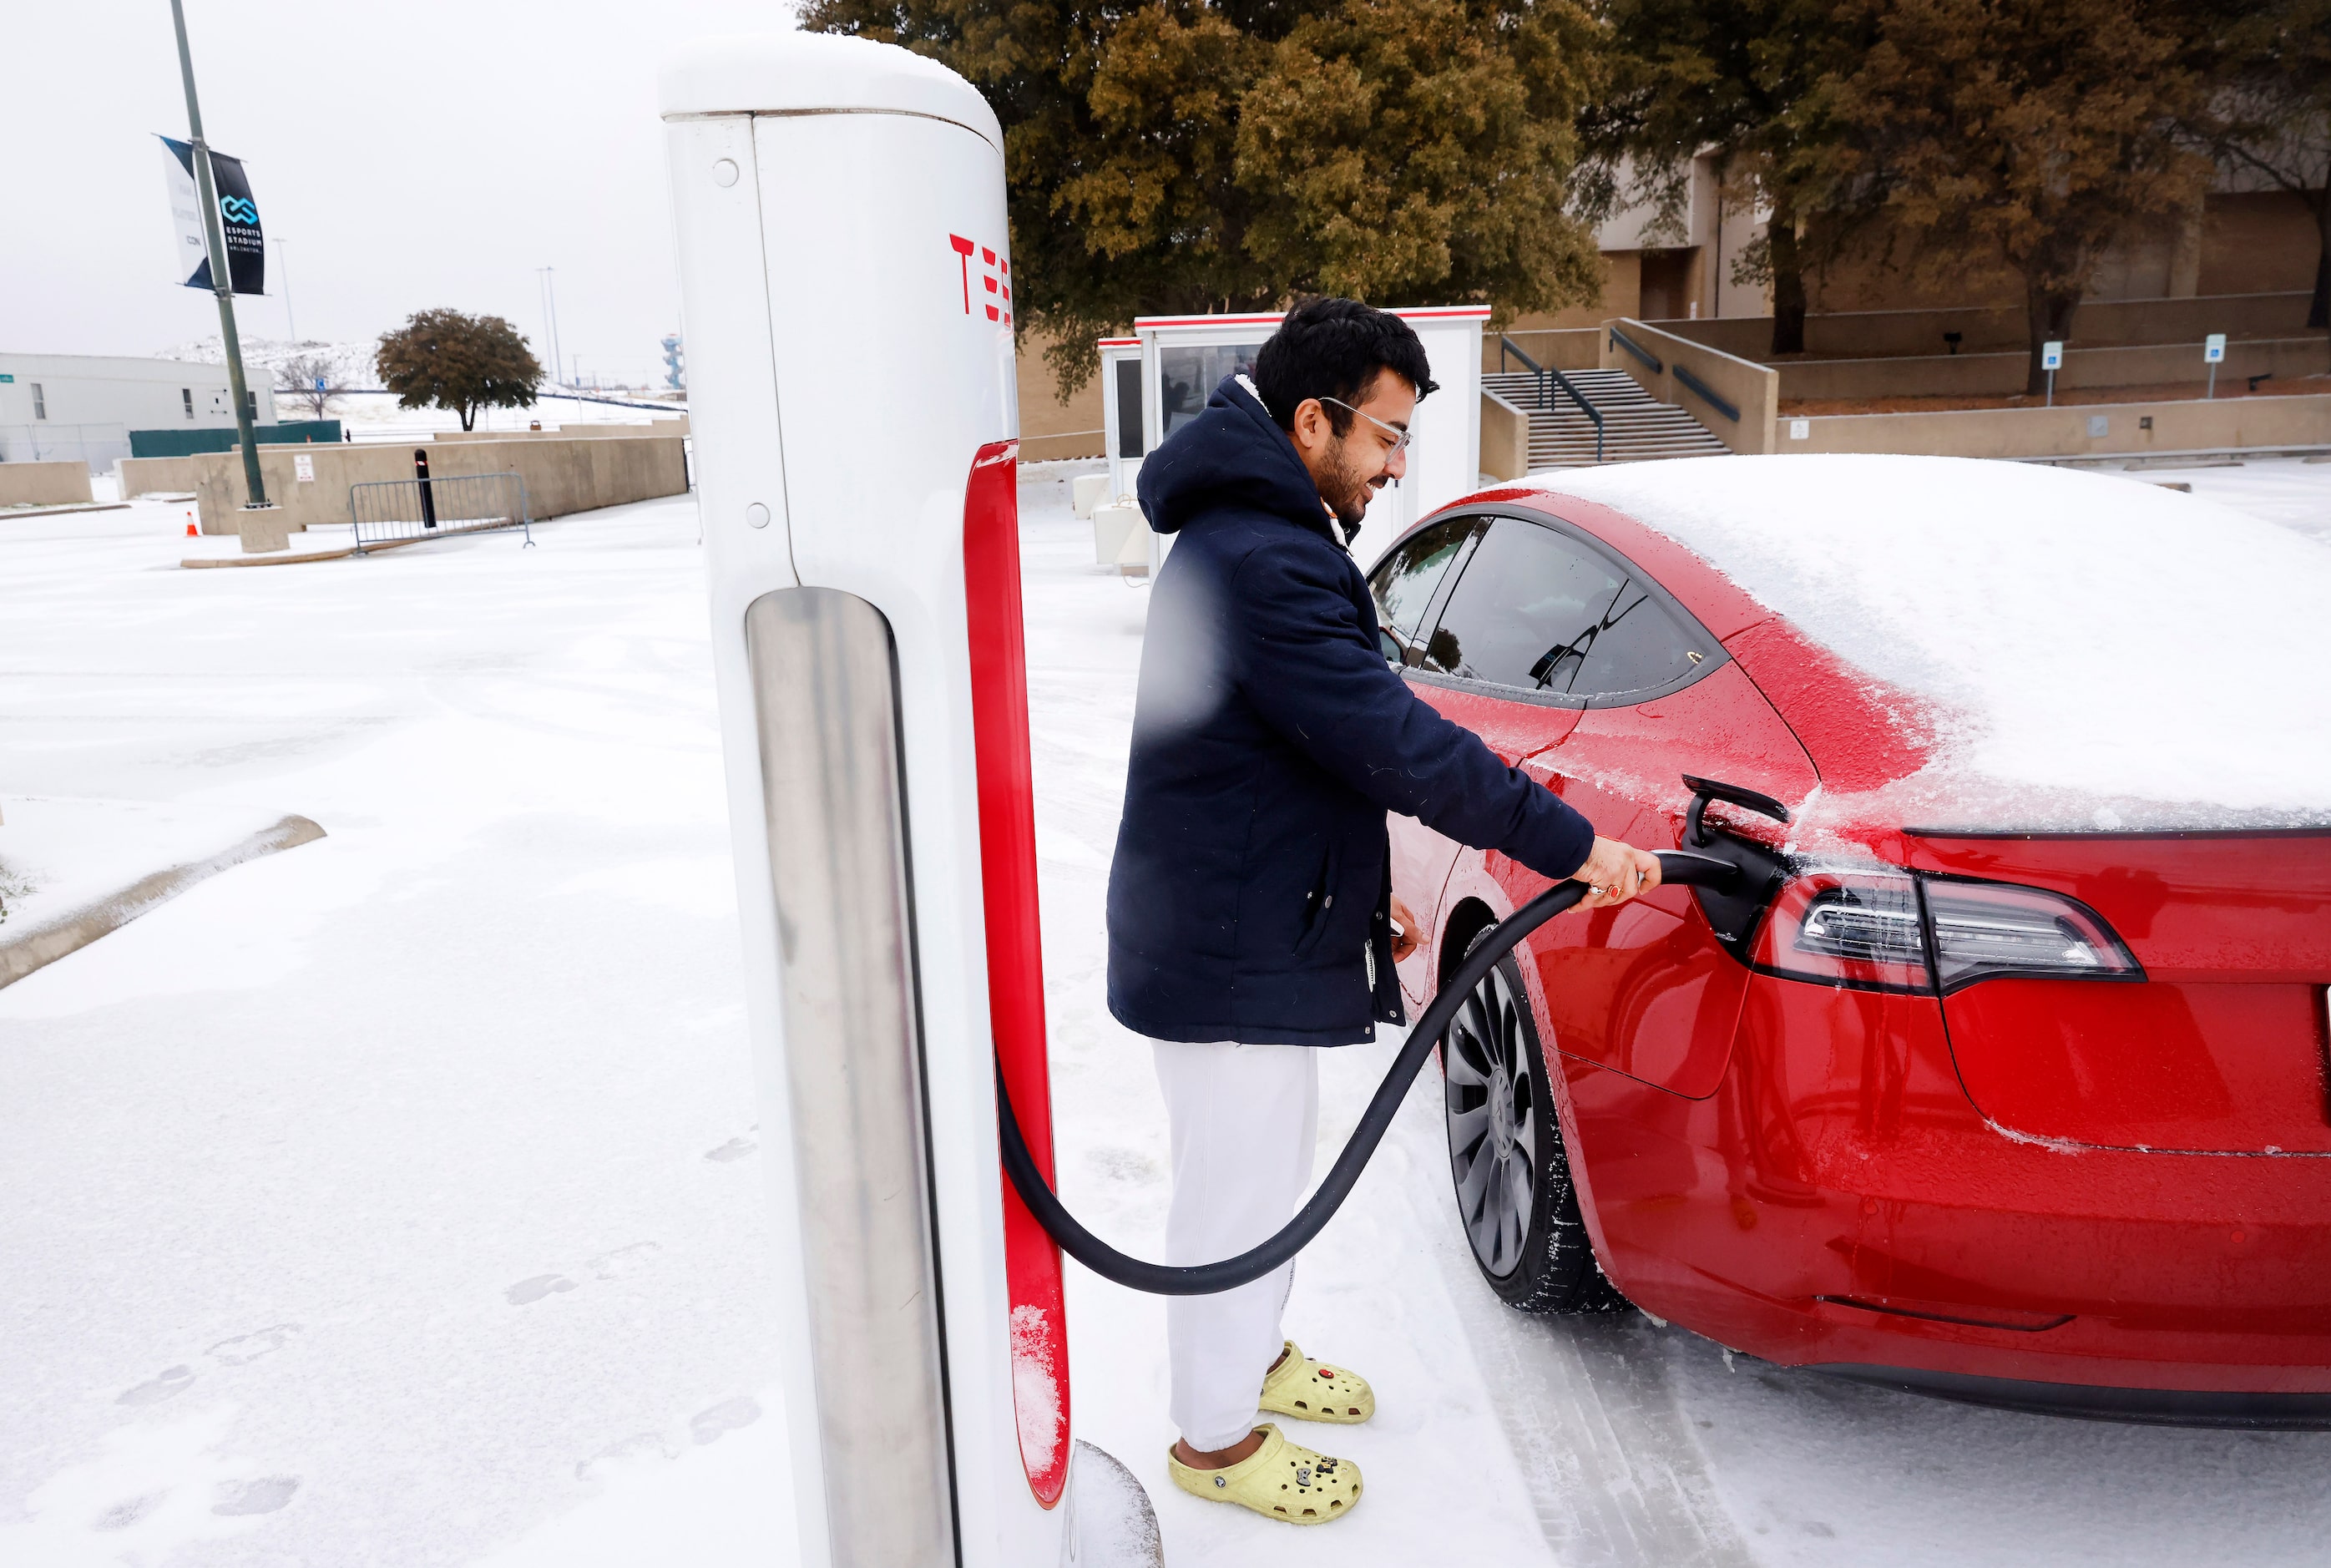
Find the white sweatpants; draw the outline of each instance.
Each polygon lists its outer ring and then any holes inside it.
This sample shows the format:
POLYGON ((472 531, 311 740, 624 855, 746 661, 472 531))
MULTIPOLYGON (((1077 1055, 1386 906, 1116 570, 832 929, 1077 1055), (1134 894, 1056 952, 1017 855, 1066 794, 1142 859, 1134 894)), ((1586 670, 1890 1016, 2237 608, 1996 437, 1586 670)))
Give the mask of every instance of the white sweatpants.
MULTIPOLYGON (((1266 1240, 1288 1221, 1310 1182, 1318 1110, 1317 1049, 1290 1045, 1153 1041, 1155 1060, 1170 1121, 1174 1188, 1166 1239, 1166 1260, 1172 1265, 1204 1264, 1236 1256, 1266 1240)), ((1261 1278, 1221 1294, 1167 1298, 1170 1416, 1185 1440, 1198 1451, 1218 1451, 1242 1440, 1253 1429, 1263 1377, 1282 1349, 1281 1313, 1291 1288, 1293 1261, 1261 1278)))

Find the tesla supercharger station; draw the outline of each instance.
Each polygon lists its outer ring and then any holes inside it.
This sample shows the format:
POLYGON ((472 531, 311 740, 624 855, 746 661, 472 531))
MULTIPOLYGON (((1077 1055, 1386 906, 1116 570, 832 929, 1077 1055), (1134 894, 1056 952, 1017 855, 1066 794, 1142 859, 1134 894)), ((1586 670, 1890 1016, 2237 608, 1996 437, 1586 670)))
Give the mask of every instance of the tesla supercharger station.
POLYGON ((999 1065, 1049 1180, 1051 1147, 1018 574, 1012 290, 1000 128, 985 100, 952 71, 902 50, 843 37, 790 33, 704 42, 667 68, 661 81, 690 366, 691 409, 765 1157, 784 1303, 781 1339, 804 1563, 839 1568, 1017 1568, 1076 1560, 1079 1535, 1060 1255, 1000 1176, 994 1084, 999 1065))

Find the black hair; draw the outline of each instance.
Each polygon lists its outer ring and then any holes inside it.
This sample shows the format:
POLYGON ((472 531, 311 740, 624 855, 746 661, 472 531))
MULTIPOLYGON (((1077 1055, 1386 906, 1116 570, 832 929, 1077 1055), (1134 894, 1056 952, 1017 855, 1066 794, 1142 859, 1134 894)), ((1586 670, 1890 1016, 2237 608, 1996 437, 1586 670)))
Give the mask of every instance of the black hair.
MULTIPOLYGON (((1413 385, 1420 401, 1436 388, 1422 343, 1408 324, 1399 317, 1348 299, 1323 297, 1304 301, 1286 315, 1278 331, 1261 347, 1252 377, 1266 410, 1282 429, 1291 430, 1296 411, 1306 399, 1332 398, 1355 407, 1363 403, 1380 373, 1390 371, 1413 385)), ((1354 416, 1332 402, 1324 409, 1337 437, 1347 433, 1354 416)))

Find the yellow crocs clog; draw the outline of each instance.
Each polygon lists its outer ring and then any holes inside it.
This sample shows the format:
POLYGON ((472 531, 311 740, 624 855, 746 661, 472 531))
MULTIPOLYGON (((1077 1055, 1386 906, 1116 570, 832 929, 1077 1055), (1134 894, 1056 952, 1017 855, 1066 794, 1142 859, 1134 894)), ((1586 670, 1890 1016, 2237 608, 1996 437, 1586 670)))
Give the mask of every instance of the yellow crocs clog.
POLYGON ((1267 1374, 1259 1402, 1262 1411, 1296 1419, 1348 1424, 1365 1421, 1375 1413, 1375 1402, 1371 1386, 1356 1373, 1308 1359, 1291 1340, 1285 1342, 1284 1358, 1267 1374))
POLYGON ((1357 1467, 1350 1461, 1325 1456, 1284 1440, 1275 1424, 1265 1422, 1259 1430, 1265 1434, 1263 1444, 1246 1459, 1221 1469, 1197 1469, 1182 1463, 1168 1448, 1169 1474, 1181 1488, 1201 1497, 1242 1506, 1264 1516, 1297 1525, 1326 1524, 1350 1512, 1360 1497, 1363 1482, 1357 1467))

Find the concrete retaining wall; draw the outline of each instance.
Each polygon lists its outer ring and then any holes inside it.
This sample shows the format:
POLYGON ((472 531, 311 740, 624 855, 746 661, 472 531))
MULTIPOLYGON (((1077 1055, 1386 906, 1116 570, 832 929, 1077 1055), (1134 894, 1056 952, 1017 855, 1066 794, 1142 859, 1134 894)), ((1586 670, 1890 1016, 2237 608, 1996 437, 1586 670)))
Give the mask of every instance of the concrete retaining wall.
MULTIPOLYGON (((1859 399, 1894 396, 2019 395, 2026 389, 2027 354, 2017 351, 1911 357, 1876 357, 1778 362, 1782 396, 1787 400, 1859 399)), ((2200 339, 2189 343, 2154 346, 2067 348, 2056 383, 2059 391, 2198 382, 2208 375, 2200 339)), ((2219 385, 2240 386, 2244 377, 2263 373, 2290 380, 2331 369, 2331 347, 2320 335, 2316 337, 2231 342, 2219 370, 2219 385)))
POLYGON ((1782 452, 1878 452, 2008 459, 2127 455, 2242 449, 2331 448, 2331 394, 2122 404, 2044 409, 1993 409, 1782 419, 1782 452), (1802 439, 1792 434, 1801 425, 1807 432, 1802 439))
MULTIPOLYGON (((1565 371, 1600 368, 1599 344, 1603 335, 1599 328, 1537 329, 1508 333, 1518 347, 1542 366, 1565 371)), ((1501 367, 1499 364, 1498 333, 1485 333, 1482 368, 1486 371, 1526 369, 1508 356, 1501 367)))
POLYGON ((78 460, 62 461, 0 461, 0 506, 89 504, 92 499, 90 468, 86 462, 78 460))
POLYGON ((531 431, 448 431, 433 432, 429 438, 433 442, 455 443, 509 440, 604 439, 650 436, 686 436, 690 433, 687 415, 673 419, 652 420, 631 423, 570 423, 555 430, 531 431))
MULTIPOLYGON (((640 436, 630 440, 559 439, 529 434, 522 439, 453 443, 432 452, 432 478, 500 472, 517 472, 525 482, 530 516, 538 519, 687 491, 683 442, 677 436, 640 436)), ((197 465, 194 485, 205 534, 243 533, 245 549, 281 548, 282 536, 315 525, 346 524, 349 518, 349 489, 357 483, 414 479, 413 446, 365 443, 331 447, 259 449, 262 479, 276 510, 248 515, 241 510, 245 498, 240 453, 206 454, 188 461, 197 465), (312 458, 314 480, 300 483, 294 473, 297 456, 312 458)))
MULTIPOLYGON (((2209 334, 2225 332, 2232 339, 2303 335, 2310 295, 2301 291, 2085 302, 2076 313, 2069 344, 2083 348, 2191 343, 2196 346, 2209 334)), ((1806 320, 1806 352, 1814 356, 1853 357, 1948 356, 1944 332, 1961 331, 1960 355, 2025 350, 2028 328, 2020 308, 1960 308, 1811 314, 1806 320)), ((1745 358, 1765 359, 1771 345, 1772 318, 1766 316, 1656 323, 1662 329, 1745 358)))
POLYGON ((193 492, 196 488, 197 468, 202 457, 181 457, 120 460, 113 466, 121 498, 126 500, 146 494, 193 492))
POLYGON ((1599 368, 1623 369, 1660 402, 1679 405, 1707 426, 1734 452, 1762 454, 1774 451, 1780 375, 1774 369, 1703 346, 1628 318, 1605 321, 1598 331, 1599 368), (1720 411, 1710 398, 1679 375, 1679 368, 1736 409, 1737 419, 1720 411), (1660 363, 1656 369, 1622 345, 1615 334, 1622 334, 1660 363))
POLYGON ((1498 480, 1522 479, 1529 470, 1528 452, 1529 438, 1528 417, 1525 410, 1485 389, 1481 394, 1479 470, 1498 480))

